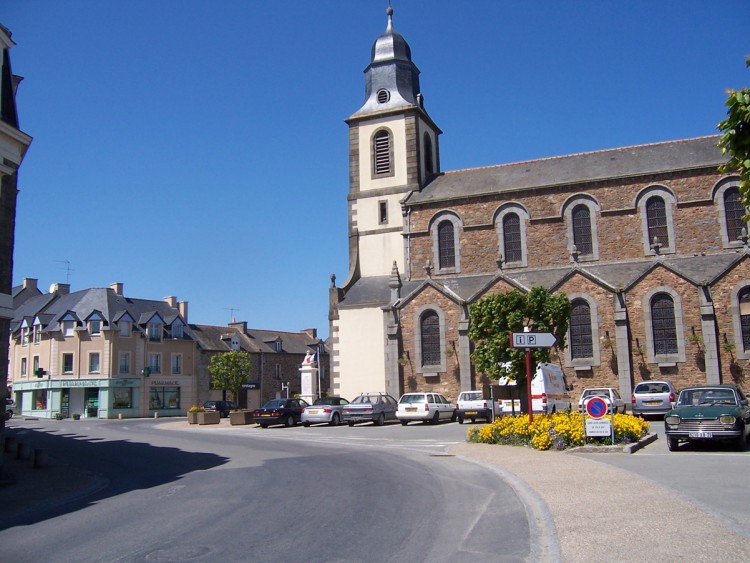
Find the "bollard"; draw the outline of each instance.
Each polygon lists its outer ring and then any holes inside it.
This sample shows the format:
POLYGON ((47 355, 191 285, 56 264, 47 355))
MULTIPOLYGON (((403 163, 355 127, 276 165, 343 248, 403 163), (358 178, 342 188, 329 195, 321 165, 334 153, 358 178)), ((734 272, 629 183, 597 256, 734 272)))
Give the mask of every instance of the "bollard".
POLYGON ((159 418, 159 413, 157 412, 154 413, 154 418, 157 419, 155 418, 159 418))
POLYGON ((4 451, 7 453, 16 453, 17 451, 17 442, 15 437, 6 437, 5 442, 5 446, 4 451))
POLYGON ((48 466, 49 460, 47 451, 43 449, 34 449, 34 457, 33 468, 44 468, 48 466))
POLYGON ((118 413, 118 419, 121 420, 123 419, 123 417, 122 413, 118 413))
POLYGON ((29 444, 23 443, 18 443, 17 454, 17 459, 22 460, 27 460, 31 458, 31 448, 29 444))

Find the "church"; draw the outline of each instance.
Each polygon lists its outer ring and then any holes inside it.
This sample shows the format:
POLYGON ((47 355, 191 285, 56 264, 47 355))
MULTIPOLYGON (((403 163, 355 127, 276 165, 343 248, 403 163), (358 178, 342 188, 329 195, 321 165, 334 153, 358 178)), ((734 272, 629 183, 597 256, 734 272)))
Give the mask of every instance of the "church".
POLYGON ((736 175, 720 173, 718 167, 728 160, 717 146, 718 135, 633 146, 465 170, 443 171, 440 166, 440 129, 425 108, 417 70, 408 42, 394 29, 393 10, 389 7, 386 31, 374 43, 365 73, 365 101, 349 118, 349 169, 348 212, 349 274, 339 285, 332 275, 329 298, 332 392, 350 399, 362 392, 384 391, 396 397, 411 390, 435 390, 454 401, 462 390, 480 389, 490 381, 471 364, 470 305, 488 295, 515 290, 526 292, 537 286, 566 294, 572 305, 567 347, 553 354, 578 395, 585 386, 616 387, 627 403, 638 381, 668 378, 678 389, 692 384, 745 382, 750 356, 750 267, 747 230, 736 175))

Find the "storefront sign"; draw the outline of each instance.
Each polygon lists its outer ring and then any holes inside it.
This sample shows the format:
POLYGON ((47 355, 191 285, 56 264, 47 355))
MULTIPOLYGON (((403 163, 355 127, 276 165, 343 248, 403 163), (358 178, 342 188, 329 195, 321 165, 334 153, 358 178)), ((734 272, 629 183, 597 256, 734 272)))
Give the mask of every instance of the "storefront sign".
POLYGON ((151 386, 178 386, 180 385, 180 381, 178 380, 151 380, 150 383, 151 386))

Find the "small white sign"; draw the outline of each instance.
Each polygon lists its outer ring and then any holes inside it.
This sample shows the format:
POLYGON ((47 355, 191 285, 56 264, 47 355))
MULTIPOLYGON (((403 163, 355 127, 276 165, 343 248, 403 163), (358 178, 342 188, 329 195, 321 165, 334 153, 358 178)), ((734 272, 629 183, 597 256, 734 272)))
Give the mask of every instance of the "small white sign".
POLYGON ((511 347, 516 348, 550 348, 554 346, 557 340, 553 333, 534 333, 530 332, 516 333, 511 333, 511 347))
POLYGON ((611 436, 611 421, 609 418, 595 419, 587 417, 585 423, 585 430, 586 436, 611 436))

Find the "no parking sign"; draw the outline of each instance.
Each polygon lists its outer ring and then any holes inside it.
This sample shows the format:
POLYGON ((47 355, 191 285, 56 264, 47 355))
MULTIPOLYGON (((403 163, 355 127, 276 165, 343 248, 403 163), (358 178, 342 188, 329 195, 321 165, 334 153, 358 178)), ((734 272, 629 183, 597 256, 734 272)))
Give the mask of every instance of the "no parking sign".
POLYGON ((604 417, 607 413, 607 404, 602 398, 598 397, 593 397, 587 401, 585 406, 587 414, 591 417, 595 419, 600 419, 604 417))
POLYGON ((585 409, 588 416, 585 421, 585 436, 611 436, 614 445, 614 430, 613 425, 610 420, 603 418, 607 415, 608 407, 606 401, 599 397, 593 397, 585 403, 585 409))

